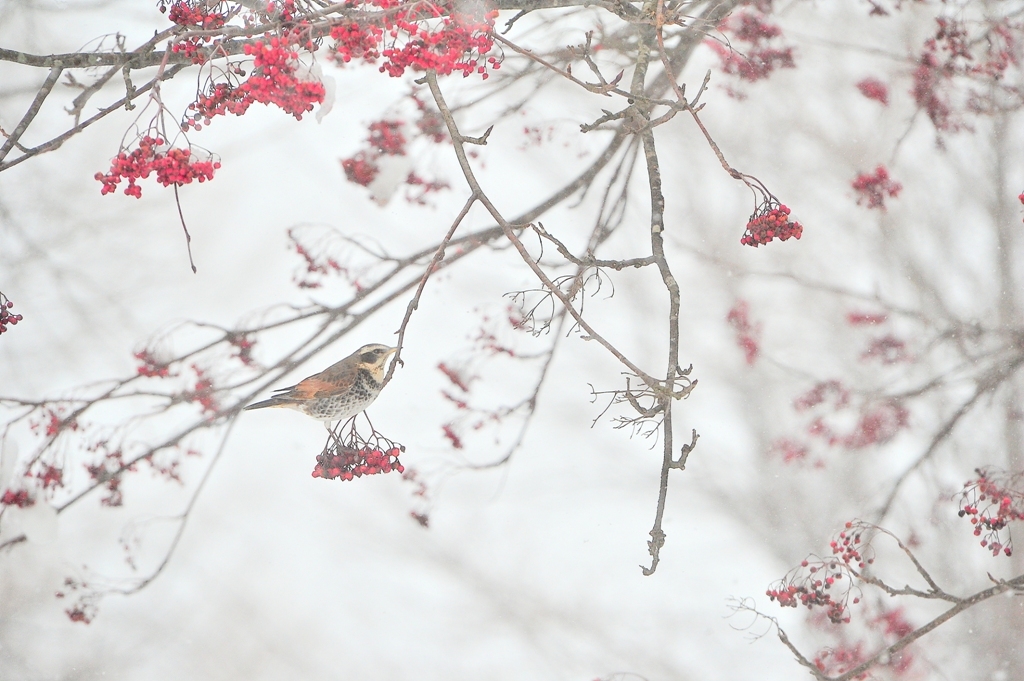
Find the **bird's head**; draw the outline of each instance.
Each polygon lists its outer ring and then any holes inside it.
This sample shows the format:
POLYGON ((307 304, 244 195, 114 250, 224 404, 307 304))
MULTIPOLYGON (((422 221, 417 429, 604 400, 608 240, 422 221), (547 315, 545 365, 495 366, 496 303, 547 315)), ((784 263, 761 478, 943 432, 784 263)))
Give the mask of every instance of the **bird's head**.
POLYGON ((359 366, 369 371, 378 382, 383 378, 385 365, 388 358, 398 349, 381 344, 369 344, 360 348, 355 354, 358 360, 359 366))

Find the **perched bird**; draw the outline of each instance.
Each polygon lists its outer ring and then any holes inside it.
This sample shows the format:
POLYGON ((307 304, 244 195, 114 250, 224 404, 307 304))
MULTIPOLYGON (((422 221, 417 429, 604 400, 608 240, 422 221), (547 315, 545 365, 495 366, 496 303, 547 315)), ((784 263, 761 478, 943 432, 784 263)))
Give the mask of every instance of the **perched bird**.
POLYGON ((277 394, 268 399, 246 406, 246 410, 270 407, 288 407, 325 422, 346 420, 364 411, 377 397, 381 391, 386 361, 398 349, 380 344, 369 344, 321 372, 313 375, 293 386, 276 390, 277 394))

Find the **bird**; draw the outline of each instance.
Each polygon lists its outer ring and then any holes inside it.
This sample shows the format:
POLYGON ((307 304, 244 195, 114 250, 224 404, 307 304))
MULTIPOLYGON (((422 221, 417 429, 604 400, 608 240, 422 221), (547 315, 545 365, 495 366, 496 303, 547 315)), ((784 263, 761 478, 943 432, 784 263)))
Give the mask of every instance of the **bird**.
POLYGON ((368 344, 321 372, 308 377, 293 386, 276 390, 276 394, 268 399, 246 406, 245 411, 270 407, 285 407, 294 409, 323 422, 329 427, 330 422, 347 420, 363 412, 377 397, 381 390, 387 359, 398 349, 381 344, 368 344))

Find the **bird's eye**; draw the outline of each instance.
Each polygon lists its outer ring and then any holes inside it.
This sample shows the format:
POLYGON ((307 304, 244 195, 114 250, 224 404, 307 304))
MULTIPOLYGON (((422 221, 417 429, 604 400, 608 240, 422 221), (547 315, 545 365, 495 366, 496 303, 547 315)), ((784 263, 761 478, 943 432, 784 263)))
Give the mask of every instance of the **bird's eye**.
POLYGON ((376 352, 368 352, 361 355, 361 361, 364 363, 371 363, 375 362, 376 358, 376 352))

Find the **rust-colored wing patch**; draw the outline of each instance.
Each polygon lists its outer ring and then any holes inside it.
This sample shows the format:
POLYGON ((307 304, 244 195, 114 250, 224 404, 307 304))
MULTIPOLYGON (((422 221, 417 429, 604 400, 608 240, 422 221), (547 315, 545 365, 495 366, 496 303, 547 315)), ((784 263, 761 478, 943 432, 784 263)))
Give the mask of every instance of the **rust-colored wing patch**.
POLYGON ((305 379, 299 383, 290 391, 284 395, 278 396, 296 399, 305 400, 328 396, 346 390, 348 386, 323 380, 319 374, 305 379))

